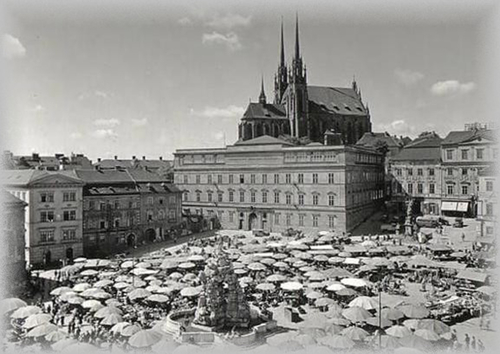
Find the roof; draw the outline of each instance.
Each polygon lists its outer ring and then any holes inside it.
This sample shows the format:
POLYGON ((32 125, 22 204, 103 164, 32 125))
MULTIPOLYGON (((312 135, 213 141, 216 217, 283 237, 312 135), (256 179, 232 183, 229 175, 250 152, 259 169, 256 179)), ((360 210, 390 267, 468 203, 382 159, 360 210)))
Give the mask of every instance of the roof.
POLYGON ((6 170, 2 171, 2 181, 5 185, 16 186, 26 186, 34 179, 49 173, 47 171, 37 170, 29 170, 6 170))
POLYGON ((105 159, 98 162, 93 165, 95 166, 99 166, 104 169, 113 169, 118 167, 127 168, 136 167, 140 167, 152 169, 169 168, 173 165, 172 161, 167 160, 163 160, 157 159, 158 160, 136 159, 105 159))
POLYGON ((250 102, 247 109, 243 115, 243 119, 253 118, 268 119, 287 119, 285 110, 284 106, 278 104, 258 103, 250 102))
POLYGON ((484 283, 488 277, 488 274, 475 271, 467 269, 460 271, 457 276, 458 277, 456 278, 469 280, 477 282, 482 282, 484 283))
POLYGON ((403 148, 397 155, 391 158, 392 161, 440 161, 441 157, 441 152, 440 148, 403 148))
POLYGON ((284 140, 266 135, 262 135, 262 136, 252 139, 243 141, 243 140, 238 141, 234 144, 235 146, 256 145, 277 145, 275 144, 293 146, 295 145, 291 143, 284 140))
POLYGON ((423 148, 440 148, 440 147, 443 140, 438 134, 432 133, 431 134, 419 137, 415 139, 406 145, 406 148, 414 147, 423 148))
POLYGON ((160 192, 165 191, 173 193, 179 193, 182 191, 173 184, 169 183, 139 183, 137 186, 139 192, 160 192))
POLYGON ((337 114, 361 116, 366 116, 368 113, 356 91, 351 88, 330 87, 318 86, 307 86, 309 102, 312 102, 323 109, 337 114))
POLYGON ((403 142, 399 138, 392 136, 387 132, 379 133, 371 132, 367 132, 357 141, 356 145, 374 146, 378 141, 382 141, 386 142, 389 148, 394 147, 398 147, 398 148, 403 146, 403 142))
POLYGON ((495 140, 493 130, 467 130, 465 131, 451 131, 445 138, 442 142, 442 145, 450 145, 463 143, 474 140, 478 138, 483 138, 489 140, 495 140))
POLYGON ((164 179, 160 176, 152 172, 141 169, 125 169, 121 170, 77 170, 73 172, 86 183, 91 184, 99 184, 122 183, 147 182, 164 182, 164 179))
POLYGON ((4 190, 2 190, 1 193, 1 197, 2 203, 10 205, 14 205, 25 206, 28 204, 23 201, 10 193, 4 190))

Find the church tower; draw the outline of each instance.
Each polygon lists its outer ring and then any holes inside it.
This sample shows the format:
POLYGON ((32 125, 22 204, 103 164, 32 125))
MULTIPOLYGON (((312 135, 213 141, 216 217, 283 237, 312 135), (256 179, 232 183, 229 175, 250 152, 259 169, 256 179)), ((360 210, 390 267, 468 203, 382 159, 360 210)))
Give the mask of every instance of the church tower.
POLYGON ((287 79, 287 68, 285 62, 284 40, 283 29, 283 19, 281 22, 281 41, 280 62, 278 68, 277 74, 275 76, 275 90, 274 104, 280 104, 284 93, 287 87, 288 82, 287 79))
POLYGON ((299 35, 298 14, 296 17, 295 50, 294 57, 292 61, 292 66, 289 78, 290 88, 288 93, 287 114, 290 121, 291 135, 298 138, 309 136, 308 111, 307 75, 300 53, 299 35))

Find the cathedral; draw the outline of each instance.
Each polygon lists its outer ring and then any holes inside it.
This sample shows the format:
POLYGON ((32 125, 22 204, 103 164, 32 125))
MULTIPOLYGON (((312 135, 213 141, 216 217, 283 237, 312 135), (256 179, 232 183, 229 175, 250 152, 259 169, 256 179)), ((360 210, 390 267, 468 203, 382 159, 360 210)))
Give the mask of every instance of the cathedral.
POLYGON ((239 141, 249 140, 265 135, 276 137, 285 136, 301 139, 301 138, 326 145, 336 144, 349 145, 355 144, 366 132, 371 132, 371 124, 368 106, 362 102, 361 92, 354 79, 350 87, 336 87, 314 86, 308 85, 307 78, 307 71, 300 52, 298 17, 295 28, 295 47, 291 68, 286 66, 283 33, 283 24, 281 24, 281 40, 280 61, 274 81, 274 98, 272 103, 268 103, 264 90, 263 80, 258 102, 250 102, 238 126, 238 133, 239 141))

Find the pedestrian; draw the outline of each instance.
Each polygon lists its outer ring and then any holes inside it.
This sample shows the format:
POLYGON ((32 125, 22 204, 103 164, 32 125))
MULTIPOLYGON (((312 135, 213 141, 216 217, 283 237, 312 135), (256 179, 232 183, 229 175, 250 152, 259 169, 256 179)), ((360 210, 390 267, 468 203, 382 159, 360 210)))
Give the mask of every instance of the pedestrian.
POLYGON ((465 233, 462 233, 461 239, 462 237, 462 242, 465 242, 465 233))
POLYGON ((483 343, 481 339, 478 339, 477 344, 477 348, 478 352, 483 352, 485 348, 483 343))
POLYGON ((477 337, 473 336, 471 341, 470 348, 473 351, 477 350, 476 349, 476 338, 477 337))
POLYGON ((464 339, 465 344, 465 348, 463 348, 467 351, 469 350, 470 340, 470 338, 468 334, 466 332, 465 337, 465 341, 464 339))

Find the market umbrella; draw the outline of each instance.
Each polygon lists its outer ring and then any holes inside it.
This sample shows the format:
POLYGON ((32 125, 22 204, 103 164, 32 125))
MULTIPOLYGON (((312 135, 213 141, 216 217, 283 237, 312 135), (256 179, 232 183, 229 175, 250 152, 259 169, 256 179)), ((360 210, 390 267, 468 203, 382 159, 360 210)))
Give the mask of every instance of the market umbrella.
POLYGON ((375 327, 379 327, 380 324, 382 328, 384 328, 391 327, 393 324, 394 323, 390 320, 384 317, 383 316, 380 320, 377 313, 376 317, 373 317, 366 320, 366 323, 371 325, 375 327))
POLYGON ((33 328, 28 332, 26 333, 26 337, 40 337, 45 336, 50 333, 55 331, 59 328, 55 325, 51 323, 47 322, 45 322, 33 328))
POLYGON ((348 305, 349 307, 353 307, 355 306, 363 308, 367 310, 371 310, 376 309, 378 308, 378 304, 377 301, 370 297, 366 296, 359 296, 351 301, 348 305))
POLYGON ((197 275, 196 275, 193 273, 186 273, 181 280, 183 282, 190 282, 194 281, 198 279, 197 275))
POLYGON ((133 268, 136 263, 134 262, 136 261, 126 261, 120 264, 120 268, 124 269, 133 268))
POLYGON ((99 318, 104 318, 112 314, 116 314, 121 315, 122 313, 122 311, 118 308, 113 306, 109 306, 108 304, 108 306, 101 309, 97 311, 94 315, 94 317, 99 318))
POLYGON ((199 295, 202 291, 202 288, 200 287, 186 287, 181 290, 180 295, 186 297, 191 297, 199 295))
POLYGON ((368 282, 366 280, 357 278, 346 278, 341 280, 341 283, 348 286, 357 287, 364 287, 368 286, 368 282))
POLYGON ((235 274, 239 275, 243 275, 248 273, 248 271, 247 270, 242 268, 237 268, 239 269, 235 269, 234 272, 235 274))
POLYGON ((53 330, 55 331, 50 331, 49 333, 45 335, 45 339, 50 342, 54 342, 53 343, 57 342, 66 338, 68 338, 68 334, 60 330, 53 330))
POLYGON ((38 326, 42 324, 50 322, 52 318, 52 316, 48 314, 40 313, 36 313, 27 317, 22 327, 26 329, 30 329, 38 326))
POLYGON ((180 279, 184 276, 180 273, 178 272, 174 272, 170 274, 169 277, 169 278, 174 279, 180 279))
POLYGON ((65 292, 59 296, 59 299, 66 302, 71 298, 76 296, 77 298, 78 296, 78 294, 76 292, 72 291, 67 291, 69 292, 65 292))
POLYGON ((329 256, 323 255, 317 255, 315 256, 314 256, 313 260, 317 262, 327 262, 329 258, 327 257, 329 256))
POLYGON ((251 263, 246 267, 249 269, 253 271, 259 271, 266 270, 267 268, 264 264, 256 262, 252 263, 251 263))
POLYGON ((423 338, 413 334, 410 334, 410 335, 400 338, 399 341, 400 342, 402 347, 418 349, 418 350, 422 350, 426 351, 431 349, 433 346, 431 342, 424 339, 423 338))
POLYGON ((336 294, 340 296, 352 296, 357 294, 359 293, 350 288, 346 288, 336 291, 336 294))
POLYGON ((120 322, 112 326, 110 330, 112 334, 120 334, 122 330, 126 327, 132 325, 128 322, 120 322))
POLYGON ((276 261, 275 259, 271 258, 263 258, 258 261, 261 263, 267 265, 271 265, 275 263, 276 261))
POLYGON ((83 282, 85 283, 79 283, 74 285, 72 289, 75 292, 82 292, 92 287, 91 286, 89 283, 83 282))
POLYGON ((122 316, 118 314, 114 313, 112 313, 102 319, 101 324, 102 325, 106 325, 111 326, 123 321, 122 316))
POLYGON ((50 295, 55 296, 59 296, 66 292, 69 292, 73 290, 69 287, 65 286, 61 286, 54 289, 50 292, 50 295))
POLYGON ((384 317, 390 320, 398 320, 404 317, 405 316, 403 312, 397 309, 393 308, 384 308, 381 310, 381 314, 384 319, 384 317))
POLYGON ((178 267, 179 263, 178 261, 171 259, 166 259, 161 263, 160 268, 163 269, 174 269, 178 267))
POLYGON ((88 288, 80 293, 79 296, 86 297, 90 297, 94 294, 103 290, 96 288, 88 288))
POLYGON ((143 268, 138 267, 131 270, 131 273, 137 276, 141 276, 157 274, 159 270, 155 270, 143 268))
POLYGON ((239 278, 239 282, 242 283, 250 283, 254 282, 255 279, 251 277, 247 276, 244 276, 246 277, 239 278))
POLYGON ((426 329, 419 329, 414 332, 415 335, 420 337, 426 340, 431 341, 437 341, 441 339, 441 338, 437 333, 432 330, 426 329))
POLYGON ((158 332, 154 330, 141 330, 130 337, 128 342, 132 347, 139 348, 143 348, 150 347, 158 342, 162 339, 162 335, 158 332))
POLYGON ((87 300, 85 301, 81 304, 83 308, 87 308, 88 309, 92 308, 96 306, 102 305, 99 301, 95 300, 91 299, 93 300, 87 300))
POLYGON ((338 255, 338 257, 344 257, 342 258, 352 257, 352 254, 349 252, 348 252, 342 251, 344 252, 339 252, 338 255))
POLYGON ((284 262, 292 264, 296 262, 300 261, 300 259, 295 257, 290 257, 283 259, 284 262))
POLYGON ((103 300, 108 299, 112 297, 111 294, 108 293, 102 290, 99 290, 101 291, 96 292, 91 295, 92 298, 97 299, 103 300))
POLYGON ((323 307, 331 305, 336 304, 335 300, 332 299, 327 297, 323 297, 318 299, 315 301, 315 306, 319 307, 323 307))
POLYGON ((282 261, 278 261, 271 265, 274 266, 272 267, 283 269, 288 269, 289 267, 290 266, 286 263, 282 261))
POLYGON ((319 292, 315 291, 312 291, 306 294, 306 298, 311 299, 318 299, 323 297, 323 294, 319 292))
POLYGON ((132 290, 128 295, 129 299, 134 300, 146 298, 152 294, 148 291, 144 289, 140 288, 132 290))
POLYGON ((360 328, 355 326, 351 326, 342 330, 341 334, 355 341, 360 341, 365 339, 369 334, 368 332, 360 328))
POLYGON ((377 243, 371 240, 366 240, 362 242, 361 241, 360 246, 368 248, 374 248, 378 246, 377 243))
POLYGON ((361 307, 351 307, 342 311, 342 315, 353 322, 360 322, 364 321, 372 316, 367 310, 361 307))
POLYGON ((400 310, 404 313, 406 317, 411 318, 415 318, 420 319, 429 316, 430 312, 427 308, 417 305, 411 304, 409 305, 404 305, 399 307, 400 310))
POLYGON ((152 267, 152 264, 149 262, 144 261, 137 263, 135 266, 135 268, 148 268, 152 267))
POLYGON ((415 330, 418 329, 420 321, 422 321, 419 319, 408 319, 404 321, 403 320, 403 325, 408 328, 411 329, 415 330))
POLYGON ((341 335, 331 335, 333 336, 328 336, 321 338, 318 339, 318 342, 333 349, 349 349, 355 346, 355 342, 351 340, 351 339, 341 335))
POLYGON ((325 285, 321 282, 312 282, 307 285, 308 288, 313 289, 321 289, 325 287, 325 285))
POLYGON ((142 330, 141 327, 135 324, 131 324, 133 325, 124 326, 120 332, 120 334, 127 337, 131 337, 132 336, 136 333, 142 330))
POLYGON ((28 305, 28 306, 21 307, 17 309, 11 314, 10 318, 21 319, 26 318, 31 315, 41 313, 42 311, 40 307, 32 305, 28 305))
POLYGON ((137 277, 135 277, 130 281, 130 285, 136 288, 141 288, 146 286, 147 284, 146 282, 137 277))
POLYGON ((335 268, 331 268, 327 269, 324 271, 323 272, 327 277, 332 278, 353 278, 354 276, 353 274, 345 269, 338 267, 333 267, 335 268))
POLYGON ((399 325, 396 325, 386 329, 386 333, 391 336, 400 338, 411 335, 411 332, 407 327, 399 325))
POLYGON ((287 277, 283 275, 279 274, 272 274, 266 278, 266 281, 271 282, 283 282, 287 280, 287 277))
POLYGON ((439 335, 446 333, 451 331, 451 327, 441 321, 436 319, 420 319, 417 324, 416 329, 424 329, 431 330, 439 335))
POLYGON ((106 306, 111 307, 116 307, 121 306, 121 303, 116 299, 112 298, 105 301, 106 306))
POLYGON ((301 283, 295 282, 285 282, 280 285, 281 289, 285 290, 286 291, 295 291, 300 290, 304 287, 303 286, 301 283))
POLYGON ((98 271, 92 269, 88 269, 83 271, 79 274, 82 276, 94 276, 98 274, 98 271))
POLYGON ((100 280, 93 284, 95 285, 92 285, 96 288, 100 288, 112 285, 113 283, 113 281, 109 279, 102 279, 104 280, 100 280))
POLYGON ((117 290, 128 288, 126 287, 132 286, 128 283, 124 282, 118 282, 113 285, 114 288, 119 289, 117 290))
POLYGON ((149 301, 159 303, 164 303, 168 301, 169 299, 167 296, 158 294, 155 294, 150 296, 146 299, 149 301))
POLYGON ((328 320, 328 323, 339 326, 347 326, 351 324, 351 321, 345 318, 341 317, 333 317, 328 320))
POLYGON ((295 262, 291 265, 295 268, 300 268, 305 266, 308 264, 304 261, 300 260, 295 262))
POLYGON ((257 291, 258 290, 265 291, 272 291, 276 288, 274 284, 270 283, 261 283, 256 286, 257 291))
POLYGON ((78 296, 74 296, 72 297, 71 297, 66 301, 70 304, 77 305, 82 305, 85 300, 82 298, 78 296))
MULTIPOLYGON (((398 339, 395 337, 388 335, 381 335, 380 343, 382 347, 383 348, 392 349, 399 348, 401 345, 398 339)), ((378 340, 377 343, 378 345, 378 340)))
POLYGON ((277 260, 283 260, 287 258, 288 256, 286 254, 282 253, 275 253, 272 255, 272 259, 273 258, 277 260))
POLYGON ((345 257, 335 256, 328 258, 328 263, 331 264, 336 264, 343 263, 345 259, 345 257))
POLYGON ((334 284, 330 284, 326 289, 327 291, 331 291, 336 292, 346 288, 345 286, 340 283, 332 283, 334 284))

